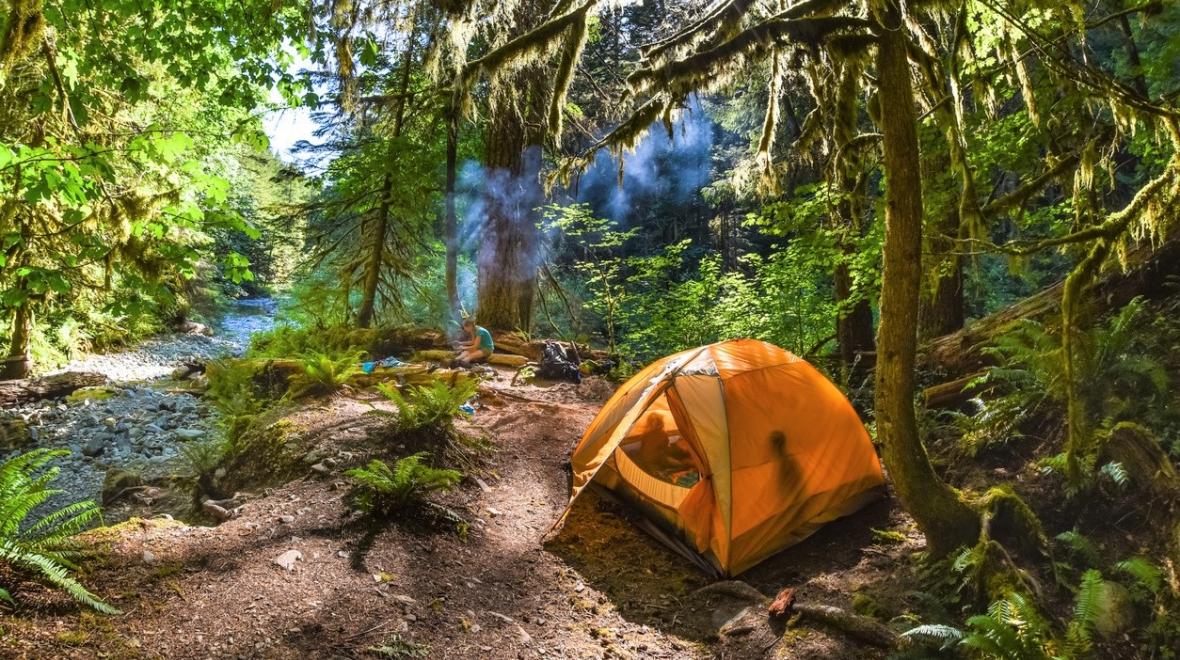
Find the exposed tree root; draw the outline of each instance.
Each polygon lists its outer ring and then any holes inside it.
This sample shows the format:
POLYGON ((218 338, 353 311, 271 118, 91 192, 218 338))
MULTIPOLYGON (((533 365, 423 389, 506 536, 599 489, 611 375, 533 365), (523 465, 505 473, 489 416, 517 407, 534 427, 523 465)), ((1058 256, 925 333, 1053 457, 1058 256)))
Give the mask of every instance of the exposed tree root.
MULTIPOLYGON (((840 631, 859 641, 883 648, 899 648, 903 642, 902 638, 885 625, 873 618, 849 612, 843 609, 828 605, 793 602, 781 612, 780 617, 788 617, 794 613, 840 631)), ((713 595, 721 595, 748 602, 752 605, 768 608, 775 603, 762 593, 745 582, 734 580, 715 582, 694 592, 692 596, 713 595)))

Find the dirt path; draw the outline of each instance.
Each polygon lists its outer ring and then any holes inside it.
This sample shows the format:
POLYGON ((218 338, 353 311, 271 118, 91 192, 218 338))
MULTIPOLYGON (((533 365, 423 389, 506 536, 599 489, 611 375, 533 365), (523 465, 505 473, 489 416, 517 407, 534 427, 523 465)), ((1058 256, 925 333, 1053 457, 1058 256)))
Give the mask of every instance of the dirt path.
MULTIPOLYGON (((512 388, 499 384, 499 396, 485 396, 468 430, 486 435, 497 447, 478 474, 444 501, 472 523, 469 529, 372 528, 348 513, 341 499, 346 489, 341 473, 315 475, 260 494, 246 504, 240 517, 214 528, 192 527, 165 520, 131 521, 105 534, 110 550, 105 562, 84 579, 126 612, 110 619, 79 613, 47 593, 39 614, 0 623, 0 652, 15 657, 338 657, 539 658, 828 657, 851 654, 864 658, 880 654, 850 644, 837 633, 800 629, 783 637, 758 614, 731 620, 741 607, 692 594, 707 583, 703 575, 635 529, 613 506, 590 497, 581 499, 561 534, 547 542, 544 537, 567 499, 567 455, 602 403, 591 387, 512 388), (285 554, 295 562, 288 571, 274 562, 285 554)), ((860 585, 885 579, 911 546, 874 547, 869 527, 888 527, 896 516, 885 503, 837 524, 743 577, 768 594, 788 584, 799 588, 801 597, 847 606, 848 595, 860 585)), ((375 425, 366 403, 345 396, 300 411, 291 421, 319 439, 321 451, 334 451, 354 464, 383 449, 368 433, 375 425)))

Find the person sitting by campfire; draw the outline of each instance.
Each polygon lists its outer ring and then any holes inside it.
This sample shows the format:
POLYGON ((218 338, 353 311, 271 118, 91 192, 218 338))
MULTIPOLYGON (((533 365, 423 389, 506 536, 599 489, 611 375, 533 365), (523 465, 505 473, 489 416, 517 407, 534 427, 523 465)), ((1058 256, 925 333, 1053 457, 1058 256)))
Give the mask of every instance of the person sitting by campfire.
POLYGON ((460 352, 455 361, 462 365, 469 365, 481 362, 486 362, 494 350, 494 343, 491 333, 485 328, 476 324, 473 319, 469 318, 463 321, 463 329, 470 337, 470 341, 458 345, 460 352))

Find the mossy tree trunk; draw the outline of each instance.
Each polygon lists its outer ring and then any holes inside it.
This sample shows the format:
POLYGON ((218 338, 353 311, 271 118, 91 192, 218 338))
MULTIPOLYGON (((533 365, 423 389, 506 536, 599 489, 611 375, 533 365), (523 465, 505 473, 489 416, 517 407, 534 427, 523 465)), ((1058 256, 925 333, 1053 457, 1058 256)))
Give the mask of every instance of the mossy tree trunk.
POLYGON ((458 258, 458 236, 456 202, 458 133, 458 109, 453 95, 451 105, 448 110, 447 125, 444 235, 445 249, 445 286, 449 309, 453 315, 457 315, 460 307, 457 278, 458 258))
MULTIPOLYGON (((528 330, 531 326, 539 266, 542 260, 538 208, 545 202, 540 177, 543 144, 546 136, 549 82, 542 66, 532 63, 510 73, 500 82, 493 101, 491 121, 486 134, 485 172, 483 194, 484 215, 478 236, 477 265, 478 275, 477 314, 480 325, 499 330, 528 330)), ((536 2, 528 2, 518 8, 518 28, 522 33, 534 27, 545 16, 536 2)))
POLYGON ((921 281, 922 223, 923 214, 920 159, 914 98, 903 23, 897 0, 871 0, 872 12, 882 26, 877 55, 881 127, 883 135, 886 202, 884 258, 876 375, 876 415, 884 462, 902 506, 911 514, 926 537, 932 556, 943 556, 958 547, 974 543, 979 533, 979 517, 954 489, 941 480, 935 472, 919 436, 914 403, 918 313, 921 281))
POLYGON ((414 57, 414 47, 417 36, 416 31, 411 31, 401 65, 397 104, 384 177, 381 192, 381 201, 371 224, 371 230, 367 237, 366 256, 362 284, 362 298, 357 320, 358 327, 369 328, 373 321, 382 271, 386 260, 388 232, 390 228, 393 186, 398 157, 398 140, 401 136, 406 109, 409 104, 408 94, 414 57))
POLYGON ((28 302, 17 306, 13 312, 13 317, 8 355, 6 359, 0 365, 0 380, 22 379, 28 377, 31 370, 30 341, 32 326, 32 316, 28 302))
POLYGON ((954 253, 955 245, 951 238, 959 233, 960 225, 959 214, 956 207, 948 210, 936 227, 936 235, 929 243, 931 252, 935 258, 931 275, 933 282, 932 290, 921 297, 919 316, 919 337, 924 340, 953 333, 963 328, 965 321, 964 285, 962 259, 954 253))

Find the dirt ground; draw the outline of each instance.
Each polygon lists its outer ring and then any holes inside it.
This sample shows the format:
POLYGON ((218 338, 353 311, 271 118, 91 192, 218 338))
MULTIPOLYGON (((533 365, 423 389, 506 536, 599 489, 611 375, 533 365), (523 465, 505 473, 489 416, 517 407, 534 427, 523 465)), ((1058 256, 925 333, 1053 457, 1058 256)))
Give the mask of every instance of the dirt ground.
MULTIPOLYGON (((17 585, 26 608, 17 616, 0 617, 0 655, 5 657, 330 658, 377 657, 486 658, 635 658, 884 657, 884 653, 805 619, 787 627, 770 625, 764 611, 713 593, 697 594, 710 580, 634 527, 616 505, 593 496, 581 498, 559 535, 546 537, 568 498, 568 454, 611 390, 605 383, 512 387, 503 379, 485 385, 475 417, 461 426, 495 445, 459 489, 439 500, 469 521, 471 526, 398 524, 376 527, 346 510, 344 468, 372 457, 398 455, 398 448, 383 445, 367 392, 339 395, 302 409, 290 419, 322 454, 335 454, 341 462, 330 474, 315 473, 248 498, 239 517, 215 527, 190 526, 163 518, 137 519, 94 533, 108 552, 83 575, 83 582, 123 610, 122 616, 106 617, 80 612, 70 603, 33 585, 17 585), (281 557, 293 561, 289 571, 275 562, 281 557)), ((785 586, 795 587, 800 602, 823 603, 888 617, 908 611, 905 577, 921 544, 908 521, 886 499, 836 523, 740 577, 769 597, 785 586)))

